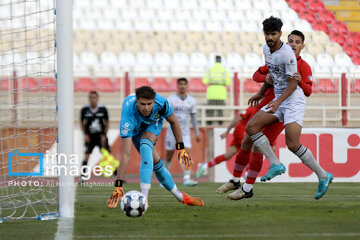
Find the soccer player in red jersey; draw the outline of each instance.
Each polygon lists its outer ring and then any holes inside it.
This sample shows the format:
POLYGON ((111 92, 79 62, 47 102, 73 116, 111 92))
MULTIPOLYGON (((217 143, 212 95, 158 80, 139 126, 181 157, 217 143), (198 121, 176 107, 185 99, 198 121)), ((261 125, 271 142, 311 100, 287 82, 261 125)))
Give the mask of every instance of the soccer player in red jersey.
POLYGON ((226 131, 219 136, 223 139, 227 137, 231 130, 231 129, 235 127, 233 135, 233 139, 231 144, 225 153, 218 156, 214 159, 206 163, 199 163, 198 168, 196 174, 196 179, 203 175, 207 175, 207 169, 213 167, 216 165, 221 163, 221 162, 230 160, 239 150, 241 146, 242 141, 244 137, 246 124, 252 115, 257 111, 255 106, 250 106, 245 110, 229 124, 226 131))
MULTIPOLYGON (((238 155, 237 155, 233 173, 233 178, 227 183, 217 189, 217 192, 224 193, 230 190, 237 189, 237 190, 227 196, 233 200, 238 200, 244 198, 249 198, 253 196, 252 188, 257 176, 261 169, 263 161, 263 154, 254 147, 253 149, 253 143, 248 135, 246 135, 243 141, 238 155), (249 162, 248 174, 245 183, 241 189, 238 189, 240 185, 240 177, 249 162)), ((295 30, 288 35, 288 42, 295 54, 297 59, 297 69, 300 74, 298 77, 299 85, 303 90, 306 97, 310 96, 312 92, 312 74, 310 66, 301 58, 300 54, 301 50, 305 47, 304 42, 305 38, 302 32, 295 30)), ((268 138, 271 146, 274 147, 277 138, 284 128, 283 122, 277 122, 264 128, 262 131, 268 138)), ((249 102, 253 99, 258 111, 264 106, 266 105, 275 97, 273 87, 271 87, 264 93, 259 93, 252 97, 249 102), (263 94, 264 98, 259 104, 260 96, 263 94)), ((259 82, 266 82, 272 84, 272 78, 266 65, 259 68, 253 75, 253 80, 259 82)))

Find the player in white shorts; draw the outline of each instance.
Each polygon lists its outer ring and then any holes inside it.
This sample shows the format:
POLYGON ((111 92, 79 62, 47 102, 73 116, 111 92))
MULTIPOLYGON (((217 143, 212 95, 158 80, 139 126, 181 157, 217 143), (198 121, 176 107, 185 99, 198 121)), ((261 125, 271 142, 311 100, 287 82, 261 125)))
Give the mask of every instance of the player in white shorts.
MULTIPOLYGON (((178 91, 176 94, 172 95, 167 98, 169 104, 173 109, 174 113, 178 120, 180 124, 183 137, 183 141, 187 152, 189 152, 191 148, 191 144, 190 121, 191 121, 196 135, 196 139, 199 143, 200 139, 199 131, 197 126, 196 109, 196 100, 192 97, 187 94, 188 84, 188 80, 185 78, 179 78, 177 81, 177 85, 178 91)), ((170 165, 174 152, 174 146, 177 145, 170 126, 168 126, 165 143, 166 154, 164 163, 165 167, 169 169, 170 165)), ((197 182, 190 179, 191 170, 186 170, 185 171, 183 167, 184 175, 183 180, 184 178, 183 186, 196 186, 197 182)))
MULTIPOLYGON (((246 127, 246 131, 252 140, 255 146, 269 159, 271 166, 267 174, 261 178, 261 181, 267 181, 285 172, 286 168, 279 160, 274 153, 267 138, 261 131, 262 128, 277 121, 284 121, 286 144, 289 150, 299 157, 303 163, 316 173, 319 180, 318 188, 314 199, 319 199, 324 195, 333 179, 332 174, 324 171, 315 159, 311 151, 300 143, 300 139, 306 104, 304 94, 298 83, 297 79, 301 79, 297 70, 297 62, 295 54, 291 47, 280 40, 282 23, 281 19, 273 17, 263 20, 263 27, 266 43, 263 50, 266 64, 268 67, 273 80, 275 96, 274 100, 260 110, 249 122, 246 127)), ((269 85, 265 82, 259 94, 257 94, 248 101, 251 104, 258 102, 269 85)))

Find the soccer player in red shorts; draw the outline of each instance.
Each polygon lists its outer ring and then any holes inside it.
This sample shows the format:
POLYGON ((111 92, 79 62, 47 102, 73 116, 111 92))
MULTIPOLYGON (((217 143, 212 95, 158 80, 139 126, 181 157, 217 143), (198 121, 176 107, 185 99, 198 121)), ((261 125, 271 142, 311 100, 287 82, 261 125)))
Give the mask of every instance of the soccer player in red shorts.
POLYGON ((250 106, 231 122, 226 131, 220 135, 221 139, 226 138, 231 130, 235 126, 232 143, 227 150, 225 154, 221 154, 214 159, 206 163, 199 163, 197 171, 195 176, 198 178, 203 175, 207 175, 207 170, 212 167, 224 161, 230 160, 239 150, 241 146, 242 141, 244 137, 246 124, 252 115, 257 111, 255 106, 250 106))
MULTIPOLYGON (((259 152, 256 148, 253 148, 253 144, 249 136, 245 135, 239 152, 236 158, 232 179, 217 189, 217 192, 224 193, 230 190, 237 189, 236 191, 228 195, 228 199, 237 200, 244 198, 249 198, 253 196, 252 188, 257 176, 261 169, 263 161, 263 154, 259 152), (246 181, 242 188, 238 189, 240 185, 240 178, 244 170, 248 163, 250 164, 246 181)), ((297 69, 300 74, 299 79, 299 86, 303 89, 305 96, 309 97, 312 92, 312 74, 310 66, 299 56, 301 50, 305 47, 304 42, 305 36, 299 31, 295 30, 288 35, 288 43, 295 53, 297 60, 297 69)), ((276 139, 282 131, 284 127, 282 122, 277 122, 264 128, 262 131, 268 138, 271 146, 275 146, 276 139)), ((267 66, 260 67, 253 75, 253 81, 272 83, 272 79, 267 66)), ((259 101, 264 93, 260 92, 253 97, 248 101, 257 105, 257 109, 259 110, 270 102, 269 97, 264 99, 258 104, 259 101)), ((272 98, 274 98, 273 86, 267 90, 266 94, 271 90, 272 98)))

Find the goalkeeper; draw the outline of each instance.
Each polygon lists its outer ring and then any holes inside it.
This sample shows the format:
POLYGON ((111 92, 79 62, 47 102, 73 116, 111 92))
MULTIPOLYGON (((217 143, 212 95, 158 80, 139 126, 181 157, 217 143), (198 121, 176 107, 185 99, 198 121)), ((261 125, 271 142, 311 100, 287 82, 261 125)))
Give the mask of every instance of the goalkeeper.
POLYGON ((123 194, 123 190, 124 176, 130 159, 131 145, 131 140, 141 156, 140 173, 140 185, 141 191, 147 198, 151 185, 152 172, 154 171, 155 175, 162 185, 175 196, 178 201, 190 206, 204 206, 203 201, 199 198, 192 197, 178 190, 169 171, 164 166, 154 146, 161 131, 164 119, 166 119, 170 124, 176 140, 176 149, 178 152, 179 163, 184 162, 184 166, 187 171, 192 167, 192 161, 185 150, 179 123, 173 112, 173 111, 165 97, 158 95, 151 87, 143 86, 136 89, 136 95, 130 95, 123 101, 120 126, 120 135, 122 139, 120 166, 118 168, 114 191, 107 202, 109 208, 115 208, 123 194))

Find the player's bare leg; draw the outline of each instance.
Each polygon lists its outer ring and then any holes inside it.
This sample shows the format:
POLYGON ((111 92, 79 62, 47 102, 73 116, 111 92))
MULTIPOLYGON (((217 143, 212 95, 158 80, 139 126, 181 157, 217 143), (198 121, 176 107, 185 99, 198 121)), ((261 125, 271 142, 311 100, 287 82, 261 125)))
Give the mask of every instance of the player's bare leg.
POLYGON ((297 122, 293 122, 285 125, 285 130, 286 144, 290 151, 291 151, 297 156, 298 156, 305 165, 315 172, 319 180, 319 183, 317 192, 315 195, 315 199, 321 198, 326 192, 330 183, 332 182, 333 178, 332 174, 324 171, 315 159, 311 151, 300 143, 300 137, 302 128, 297 122))
POLYGON ((278 175, 280 175, 285 172, 286 168, 279 160, 273 151, 271 147, 268 139, 261 131, 264 127, 278 121, 277 117, 276 117, 270 113, 265 112, 261 110, 249 121, 246 127, 246 130, 253 142, 256 147, 270 160, 271 166, 268 172, 265 176, 261 178, 261 181, 266 181, 271 179, 278 175))

